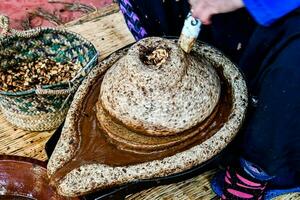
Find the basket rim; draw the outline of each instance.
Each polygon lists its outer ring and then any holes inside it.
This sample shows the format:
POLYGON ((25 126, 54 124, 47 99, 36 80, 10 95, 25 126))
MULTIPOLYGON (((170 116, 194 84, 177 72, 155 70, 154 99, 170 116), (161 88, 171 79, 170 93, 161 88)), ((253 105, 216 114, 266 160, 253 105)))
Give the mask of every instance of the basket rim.
MULTIPOLYGON (((12 92, 0 91, 0 95, 11 96, 22 96, 27 95, 36 94, 36 89, 30 89, 28 90, 20 91, 16 92, 12 92)), ((58 83, 50 85, 41 85, 41 88, 44 89, 53 89, 59 87, 65 87, 69 86, 69 84, 64 82, 65 83, 58 83)))
MULTIPOLYGON (((81 35, 72 31, 68 30, 64 28, 48 27, 40 27, 32 29, 31 29, 24 31, 22 31, 22 34, 35 33, 35 32, 39 34, 43 33, 43 31, 52 31, 57 33, 66 34, 70 34, 76 37, 84 43, 88 44, 95 52, 95 53, 94 57, 96 54, 100 55, 100 54, 93 43, 85 38, 81 35)), ((36 89, 33 89, 35 88, 27 90, 14 92, 0 91, 0 95, 11 96, 17 96, 30 95, 35 94, 36 89)), ((7 40, 14 39, 15 37, 22 38, 28 38, 28 37, 17 34, 19 33, 14 33, 1 38, 0 39, 0 45, 7 40)), ((70 85, 67 83, 55 83, 57 84, 45 85, 40 86, 44 89, 51 89, 51 88, 67 86, 70 85)), ((84 68, 84 67, 85 66, 81 67, 84 68)), ((35 37, 37 36, 32 36, 35 37)))

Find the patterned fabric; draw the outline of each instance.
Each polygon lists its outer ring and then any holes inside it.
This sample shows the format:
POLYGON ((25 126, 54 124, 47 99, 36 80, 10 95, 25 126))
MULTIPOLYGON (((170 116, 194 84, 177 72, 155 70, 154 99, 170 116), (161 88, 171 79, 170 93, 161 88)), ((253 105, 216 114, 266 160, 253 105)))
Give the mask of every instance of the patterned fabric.
POLYGON ((134 37, 137 41, 147 36, 148 35, 145 29, 145 28, 142 27, 140 20, 136 13, 134 12, 133 7, 129 0, 120 0, 119 2, 120 8, 123 14, 128 27, 134 37))
POLYGON ((224 178, 223 195, 220 197, 223 199, 241 199, 256 200, 260 200, 262 199, 265 192, 267 183, 253 178, 246 173, 246 172, 241 169, 235 169, 228 167, 225 174, 224 178))
MULTIPOLYGON (((300 192, 300 186, 284 188, 272 187, 271 185, 274 178, 268 182, 268 187, 266 187, 266 190, 262 199, 267 200, 271 200, 281 195, 283 195, 296 192, 300 192)), ((211 182, 211 187, 212 189, 218 197, 222 198, 223 195, 223 200, 225 197, 224 189, 225 187, 225 180, 226 178, 227 182, 231 181, 231 177, 232 178, 230 174, 226 174, 225 171, 220 171, 222 172, 218 172, 214 177, 211 182)), ((238 197, 236 198, 230 198, 233 199, 238 199, 238 197)), ((249 174, 248 171, 247 174, 249 174)))

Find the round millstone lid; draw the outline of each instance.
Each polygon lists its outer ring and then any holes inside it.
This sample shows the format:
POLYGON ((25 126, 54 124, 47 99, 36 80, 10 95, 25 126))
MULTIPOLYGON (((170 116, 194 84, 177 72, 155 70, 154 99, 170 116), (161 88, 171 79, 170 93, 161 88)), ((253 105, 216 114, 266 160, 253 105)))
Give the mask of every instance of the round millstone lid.
POLYGON ((202 122, 209 117, 218 103, 220 95, 220 81, 217 73, 211 64, 192 54, 185 54, 174 41, 154 37, 141 40, 130 48, 127 54, 111 67, 104 76, 101 87, 99 100, 104 110, 115 119, 131 130, 150 135, 162 136, 178 134, 191 128, 202 122))

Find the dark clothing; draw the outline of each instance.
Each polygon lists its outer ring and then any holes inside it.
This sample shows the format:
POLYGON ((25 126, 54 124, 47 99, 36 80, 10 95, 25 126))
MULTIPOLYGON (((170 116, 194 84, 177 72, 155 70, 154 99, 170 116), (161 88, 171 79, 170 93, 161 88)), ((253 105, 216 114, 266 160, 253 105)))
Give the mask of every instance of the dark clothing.
POLYGON ((296 11, 289 16, 279 21, 269 28, 257 27, 250 39, 249 44, 239 61, 239 65, 247 78, 250 94, 258 100, 255 106, 251 106, 248 115, 248 119, 244 127, 243 151, 243 155, 246 159, 251 160, 256 163, 270 174, 281 175, 289 171, 300 174, 300 115, 299 117, 300 108, 300 12, 296 11))
MULTIPOLYGON (((266 28, 255 23, 245 9, 241 9, 235 12, 219 15, 213 17, 211 26, 204 26, 200 35, 199 39, 213 45, 225 53, 233 62, 237 63, 246 78, 249 90, 249 110, 243 128, 239 134, 238 143, 241 149, 241 156, 256 164, 266 171, 269 175, 281 176, 288 173, 294 175, 296 181, 300 181, 297 177, 300 177, 300 119, 299 115, 300 111, 300 11, 296 10, 278 21, 271 26, 266 28)), ((165 5, 161 0, 157 1, 149 0, 137 0, 131 1, 136 12, 140 17, 141 21, 149 36, 179 36, 183 23, 183 19, 186 15, 189 9, 188 1, 165 1, 165 5)))
POLYGON ((173 1, 153 0, 155 1, 147 0, 119 0, 120 7, 122 12, 124 16, 129 29, 137 40, 138 40, 146 36, 177 36, 180 34, 182 26, 179 26, 179 24, 183 24, 185 18, 190 9, 189 5, 187 1, 173 1), (145 29, 146 35, 140 35, 140 28, 145 29))

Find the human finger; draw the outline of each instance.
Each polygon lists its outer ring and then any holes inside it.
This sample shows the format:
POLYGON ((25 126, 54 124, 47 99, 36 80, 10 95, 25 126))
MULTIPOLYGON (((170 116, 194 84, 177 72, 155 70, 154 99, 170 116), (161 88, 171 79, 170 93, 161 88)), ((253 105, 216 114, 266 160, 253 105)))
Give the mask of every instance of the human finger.
POLYGON ((196 6, 196 7, 192 9, 192 13, 193 17, 194 17, 200 20, 202 23, 207 25, 211 23, 211 18, 214 13, 215 15, 215 13, 214 9, 208 6, 203 5, 200 5, 196 6))

